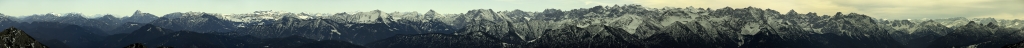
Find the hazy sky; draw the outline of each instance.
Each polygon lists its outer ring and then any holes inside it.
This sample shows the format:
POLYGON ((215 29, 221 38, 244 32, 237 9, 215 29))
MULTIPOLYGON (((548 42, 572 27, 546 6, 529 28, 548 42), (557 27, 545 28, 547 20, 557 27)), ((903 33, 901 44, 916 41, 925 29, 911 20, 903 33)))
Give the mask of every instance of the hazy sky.
POLYGON ((1024 19, 1024 0, 0 0, 0 13, 15 16, 21 16, 34 14, 55 13, 66 13, 73 12, 82 13, 88 16, 95 14, 113 14, 119 16, 126 16, 131 14, 134 10, 139 10, 157 15, 161 15, 174 12, 179 12, 198 11, 202 12, 231 14, 238 13, 251 13, 254 11, 269 10, 293 12, 324 13, 351 12, 362 11, 381 10, 387 12, 407 12, 416 11, 422 13, 432 9, 441 13, 464 13, 469 10, 476 9, 481 9, 508 10, 519 9, 527 11, 539 11, 550 8, 559 9, 568 9, 587 8, 599 5, 632 4, 639 4, 649 7, 654 7, 658 8, 663 7, 710 7, 716 9, 728 6, 739 8, 750 6, 762 8, 769 8, 783 12, 793 9, 800 13, 815 12, 822 14, 833 14, 837 12, 851 13, 852 12, 863 14, 878 18, 897 19, 907 19, 963 17, 989 17, 1005 19, 1024 19))
MULTIPOLYGON (((138 10, 159 15, 176 12, 200 11, 200 12, 233 14, 234 13, 251 13, 255 11, 270 10, 278 11, 295 12, 320 13, 331 13, 350 12, 379 10, 387 12, 410 12, 415 11, 422 13, 432 9, 440 13, 464 13, 470 10, 477 9, 510 10, 519 9, 527 11, 540 11, 547 8, 564 9, 586 8, 596 6, 601 4, 588 4, 587 1, 577 0, 0 0, 0 12, 8 15, 17 16, 37 14, 54 13, 68 13, 73 12, 82 13, 88 16, 95 14, 112 14, 120 16, 126 16, 131 15, 134 11, 138 10)), ((629 4, 632 2, 620 1, 606 1, 607 3, 620 2, 615 4, 629 4)))

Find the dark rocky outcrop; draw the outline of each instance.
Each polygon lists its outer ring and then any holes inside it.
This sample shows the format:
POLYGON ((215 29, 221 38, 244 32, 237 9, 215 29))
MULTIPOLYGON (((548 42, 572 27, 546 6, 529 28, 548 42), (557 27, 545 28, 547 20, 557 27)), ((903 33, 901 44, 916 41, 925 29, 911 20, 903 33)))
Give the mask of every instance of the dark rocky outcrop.
POLYGON ((26 34, 26 32, 15 28, 13 27, 9 27, 11 28, 6 29, 1 32, 0 33, 0 44, 1 42, 0 47, 11 48, 49 48, 45 45, 44 45, 35 39, 33 38, 28 34, 26 34))
POLYGON ((132 44, 128 46, 124 47, 125 48, 148 48, 146 46, 141 43, 136 43, 132 44))

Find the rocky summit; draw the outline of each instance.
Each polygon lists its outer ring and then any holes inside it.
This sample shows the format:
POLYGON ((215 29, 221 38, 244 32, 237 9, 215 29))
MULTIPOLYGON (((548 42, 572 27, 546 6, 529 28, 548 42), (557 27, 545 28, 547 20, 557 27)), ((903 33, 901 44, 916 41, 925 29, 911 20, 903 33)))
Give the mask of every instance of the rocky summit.
POLYGON ((38 41, 35 40, 35 39, 25 32, 21 30, 17 29, 13 27, 9 27, 11 28, 6 29, 1 32, 0 33, 0 38, 2 45, 0 45, 0 47, 9 48, 49 48, 45 45, 44 45, 38 41))

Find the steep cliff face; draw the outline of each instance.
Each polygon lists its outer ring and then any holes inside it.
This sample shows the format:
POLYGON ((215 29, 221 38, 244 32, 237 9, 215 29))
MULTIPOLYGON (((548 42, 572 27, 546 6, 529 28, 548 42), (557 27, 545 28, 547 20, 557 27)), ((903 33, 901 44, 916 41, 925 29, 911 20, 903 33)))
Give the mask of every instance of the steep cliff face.
POLYGON ((0 33, 0 38, 2 45, 0 45, 0 47, 11 48, 49 48, 45 45, 44 45, 33 38, 29 35, 25 33, 25 31, 20 30, 13 27, 9 27, 11 28, 6 29, 1 32, 0 33))

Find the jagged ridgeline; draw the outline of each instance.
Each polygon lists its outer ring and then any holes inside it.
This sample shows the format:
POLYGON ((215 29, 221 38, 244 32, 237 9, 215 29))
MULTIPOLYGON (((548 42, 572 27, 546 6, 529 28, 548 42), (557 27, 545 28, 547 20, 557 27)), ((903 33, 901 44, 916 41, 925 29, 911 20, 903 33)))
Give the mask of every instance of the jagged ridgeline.
POLYGON ((43 14, 17 17, 5 16, 0 17, 0 26, 6 27, 10 26, 22 28, 37 39, 43 44, 58 47, 105 47, 114 48, 129 45, 199 48, 253 48, 268 47, 277 48, 300 47, 391 48, 807 48, 925 48, 974 47, 983 48, 1012 47, 1024 39, 1020 23, 1024 23, 1022 20, 1016 20, 985 18, 958 18, 936 19, 894 20, 872 18, 868 15, 853 13, 818 14, 814 12, 800 13, 790 9, 784 13, 772 9, 751 7, 735 8, 731 7, 717 8, 674 7, 650 8, 638 5, 613 5, 574 9, 547 9, 539 11, 475 9, 464 13, 450 14, 436 13, 433 9, 424 13, 414 12, 388 12, 377 10, 363 12, 323 13, 295 13, 272 11, 258 11, 246 14, 227 14, 196 12, 179 12, 158 16, 138 11, 128 17, 117 17, 110 15, 87 18, 78 13, 58 14, 43 14))

